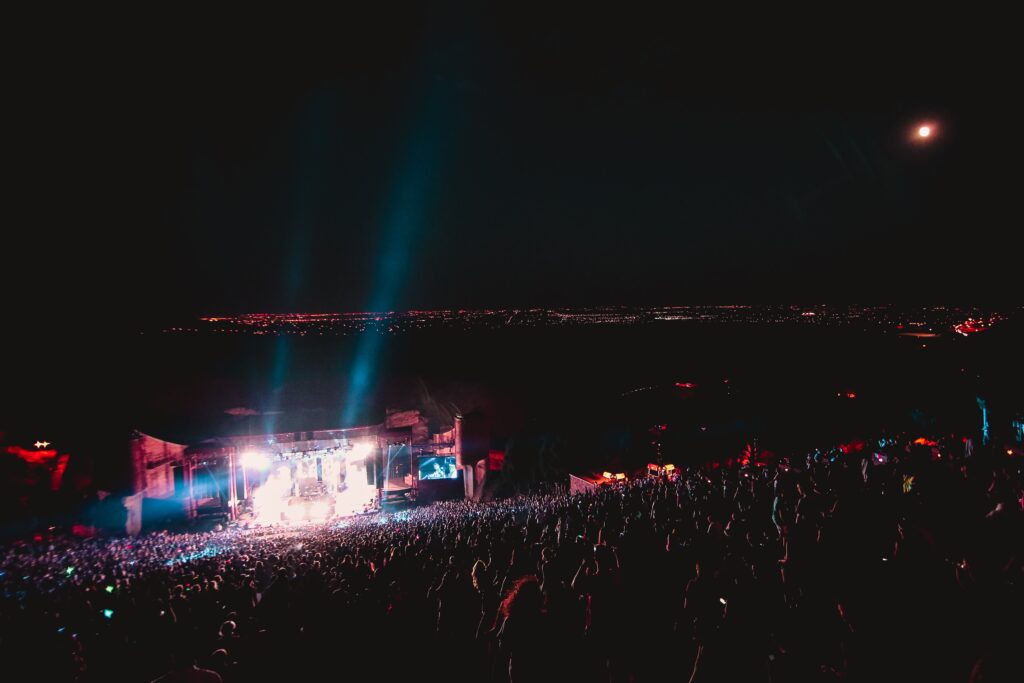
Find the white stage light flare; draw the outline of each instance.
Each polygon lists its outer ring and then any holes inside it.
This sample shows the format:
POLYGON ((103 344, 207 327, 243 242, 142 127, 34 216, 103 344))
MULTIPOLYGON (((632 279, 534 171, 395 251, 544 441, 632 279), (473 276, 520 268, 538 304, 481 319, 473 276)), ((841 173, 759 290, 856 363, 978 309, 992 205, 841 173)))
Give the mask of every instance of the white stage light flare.
POLYGON ((309 516, 311 521, 322 521, 326 519, 329 512, 328 503, 320 501, 311 504, 309 510, 309 516))
POLYGON ((269 469, 270 465, 270 458, 266 454, 255 451, 247 451, 242 454, 241 459, 243 466, 249 469, 263 471, 269 469))
POLYGON ((373 443, 368 442, 364 442, 360 443, 354 444, 348 456, 348 461, 356 461, 364 459, 372 453, 374 449, 373 443))

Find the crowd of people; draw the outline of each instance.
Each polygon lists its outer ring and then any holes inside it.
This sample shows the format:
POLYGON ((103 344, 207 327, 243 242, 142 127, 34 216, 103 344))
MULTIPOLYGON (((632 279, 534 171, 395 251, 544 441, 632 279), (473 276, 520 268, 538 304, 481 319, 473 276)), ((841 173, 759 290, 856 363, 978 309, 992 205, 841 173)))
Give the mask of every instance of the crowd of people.
POLYGON ((245 529, 98 539, 38 538, 0 549, 0 646, 7 672, 24 664, 38 681, 227 681, 340 679, 494 681, 983 681, 1024 680, 1019 644, 1024 601, 1024 485, 1020 458, 968 450, 958 438, 928 444, 890 438, 758 466, 680 468, 670 476, 637 478, 584 493, 550 493, 485 503, 453 502, 290 529, 245 529))

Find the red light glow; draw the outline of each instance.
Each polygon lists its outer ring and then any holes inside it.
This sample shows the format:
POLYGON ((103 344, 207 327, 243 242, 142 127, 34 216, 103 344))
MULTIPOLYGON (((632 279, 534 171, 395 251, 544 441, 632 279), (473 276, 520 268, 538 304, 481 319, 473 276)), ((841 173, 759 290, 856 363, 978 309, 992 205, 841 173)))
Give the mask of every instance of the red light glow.
POLYGON ((43 464, 55 458, 58 454, 56 450, 30 450, 15 446, 8 446, 7 453, 18 457, 27 463, 32 464, 43 464))

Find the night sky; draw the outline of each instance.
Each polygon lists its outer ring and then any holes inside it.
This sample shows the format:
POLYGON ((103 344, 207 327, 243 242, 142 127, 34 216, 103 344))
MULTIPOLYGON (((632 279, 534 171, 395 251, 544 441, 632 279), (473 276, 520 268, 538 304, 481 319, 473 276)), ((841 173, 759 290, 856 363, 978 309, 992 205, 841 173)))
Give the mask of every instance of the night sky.
POLYGON ((1017 288, 1020 238, 1012 233, 1012 178, 1001 169, 1009 154, 1000 140, 1009 113, 995 103, 1004 89, 1000 75, 971 63, 945 73, 945 62, 915 43, 891 53, 829 46, 830 33, 776 58, 772 39, 737 48, 723 43, 697 44, 701 26, 608 16, 589 24, 575 14, 530 17, 420 11, 348 19, 308 37, 301 33, 211 29, 201 38, 139 34, 120 42, 83 36, 24 58, 18 194, 30 205, 25 222, 8 231, 8 275, 23 286, 9 302, 30 316, 108 309, 131 321, 232 312, 779 301, 926 301, 1007 299, 1017 288), (937 134, 930 145, 911 145, 907 135, 922 120, 937 122, 937 134))

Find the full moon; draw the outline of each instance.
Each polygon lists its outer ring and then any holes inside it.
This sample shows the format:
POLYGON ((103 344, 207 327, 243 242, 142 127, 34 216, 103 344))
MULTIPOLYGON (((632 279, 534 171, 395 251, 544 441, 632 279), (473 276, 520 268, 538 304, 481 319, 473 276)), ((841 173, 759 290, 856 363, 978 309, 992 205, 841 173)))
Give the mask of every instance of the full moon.
POLYGON ((931 127, 927 125, 923 125, 918 128, 918 136, 922 138, 926 138, 930 136, 932 132, 931 127))

